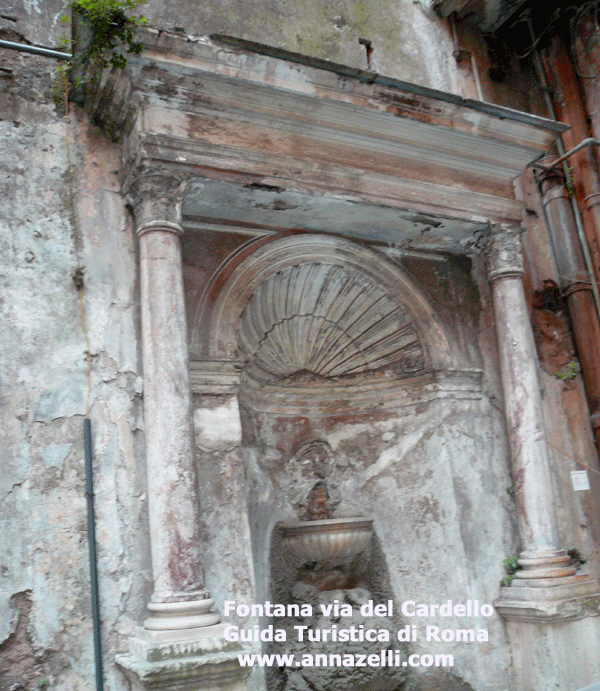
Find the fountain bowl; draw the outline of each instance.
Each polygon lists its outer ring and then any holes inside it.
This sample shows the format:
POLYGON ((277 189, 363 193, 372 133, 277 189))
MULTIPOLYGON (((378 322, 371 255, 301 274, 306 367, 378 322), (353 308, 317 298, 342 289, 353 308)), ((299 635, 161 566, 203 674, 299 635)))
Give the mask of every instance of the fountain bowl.
POLYGON ((279 523, 278 528, 284 545, 294 556, 307 563, 318 562, 324 562, 339 559, 345 559, 357 556, 369 546, 372 536, 372 520, 359 517, 352 518, 327 519, 301 522, 279 523))

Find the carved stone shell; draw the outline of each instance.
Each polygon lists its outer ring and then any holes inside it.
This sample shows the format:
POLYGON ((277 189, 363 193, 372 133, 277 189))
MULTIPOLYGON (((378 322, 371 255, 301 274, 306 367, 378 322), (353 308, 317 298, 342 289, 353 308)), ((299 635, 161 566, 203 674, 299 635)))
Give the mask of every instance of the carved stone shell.
POLYGON ((364 373, 393 365, 396 372, 416 372, 424 368, 424 354, 419 334, 406 307, 380 286, 361 273, 338 265, 315 262, 308 262, 289 267, 269 277, 261 284, 248 302, 241 320, 238 336, 240 355, 248 361, 247 374, 259 380, 282 380, 290 377, 331 378, 364 373))

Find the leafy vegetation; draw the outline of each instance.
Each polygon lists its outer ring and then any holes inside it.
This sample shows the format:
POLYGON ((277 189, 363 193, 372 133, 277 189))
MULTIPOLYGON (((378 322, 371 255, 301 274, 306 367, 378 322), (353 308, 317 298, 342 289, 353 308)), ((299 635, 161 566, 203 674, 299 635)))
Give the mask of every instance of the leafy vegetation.
POLYGON ((573 360, 566 364, 564 368, 560 371, 556 372, 554 376, 558 379, 562 381, 568 381, 573 379, 580 373, 581 369, 580 365, 577 361, 573 360))
MULTIPOLYGON (((129 15, 132 11, 147 0, 69 0, 68 5, 73 14, 77 15, 88 25, 90 32, 90 39, 77 61, 81 63, 96 63, 98 60, 102 67, 113 66, 117 68, 123 68, 126 64, 126 54, 140 54, 143 47, 141 43, 135 41, 135 33, 137 29, 147 23, 146 18, 129 15)), ((72 48, 72 42, 67 38, 62 47, 72 48)), ((67 16, 65 20, 70 21, 67 16)))
POLYGON ((503 561, 507 574, 501 581, 501 585, 506 586, 510 586, 514 578, 514 575, 519 568, 518 560, 518 556, 508 556, 503 561))

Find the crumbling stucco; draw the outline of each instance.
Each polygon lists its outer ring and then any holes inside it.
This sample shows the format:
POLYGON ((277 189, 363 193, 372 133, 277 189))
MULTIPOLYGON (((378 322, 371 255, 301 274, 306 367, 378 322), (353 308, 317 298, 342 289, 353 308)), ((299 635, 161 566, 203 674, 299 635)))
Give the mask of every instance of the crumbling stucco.
MULTIPOLYGON (((48 687, 64 691, 87 691, 93 687, 94 664, 90 602, 82 421, 89 414, 92 425, 101 617, 107 691, 128 691, 129 684, 113 660, 145 617, 151 587, 140 344, 137 245, 121 185, 122 151, 73 104, 65 122, 62 88, 52 65, 40 58, 0 50, 0 321, 1 420, 0 541, 0 686, 10 691, 48 687), (84 271, 81 301, 72 276, 79 267, 84 271)), ((387 393, 382 404, 358 402, 350 381, 340 383, 334 400, 313 392, 289 400, 280 392, 271 400, 239 379, 246 362, 217 363, 194 398, 204 578, 219 611, 225 600, 262 601, 289 591, 273 564, 276 522, 294 519, 307 502, 290 491, 289 463, 303 444, 317 442, 330 447, 335 469, 335 499, 326 509, 342 516, 367 516, 375 521, 368 588, 376 597, 436 602, 441 599, 493 601, 498 593, 504 557, 519 551, 489 286, 480 258, 421 252, 396 244, 393 225, 381 250, 433 306, 456 371, 453 381, 405 380, 410 400, 393 400, 401 387, 387 393)), ((262 3, 152 2, 140 9, 154 25, 182 35, 230 34, 476 98, 475 62, 456 63, 450 27, 421 2, 345 2, 335 8, 310 1, 277 7, 262 3), (373 49, 370 65, 358 38, 368 38, 373 49)), ((557 279, 531 175, 516 192, 526 207, 526 291, 537 333, 555 503, 562 545, 578 552, 590 573, 597 571, 600 534, 597 506, 600 478, 580 376, 566 382, 556 378, 554 368, 572 361, 567 319, 533 302, 545 279, 557 279), (588 467, 593 491, 583 495, 572 492, 570 472, 588 467)), ((524 683, 566 685, 554 668, 572 664, 569 640, 588 637, 577 664, 593 657, 598 618, 556 626, 548 635, 536 625, 507 628, 496 614, 488 623, 489 642, 454 648, 458 673, 427 672, 407 678, 406 691, 525 689, 524 683), (528 649, 541 651, 529 669, 528 649)), ((203 188, 198 179, 182 245, 189 326, 201 330, 222 287, 220 269, 235 252, 251 254, 247 238, 261 234, 255 223, 224 233, 216 213, 204 227, 200 215, 203 188)), ((489 76, 494 61, 481 35, 460 26, 459 42, 475 54, 485 100, 543 114, 531 77, 513 62, 510 80, 502 84, 489 76)), ((0 36, 54 46, 64 30, 58 22, 63 0, 31 0, 2 6, 0 36)), ((310 229, 310 195, 285 196, 248 174, 241 191, 254 190, 284 234, 310 229), (300 227, 280 221, 301 196, 300 227)), ((183 63, 171 66, 171 82, 156 87, 157 100, 177 97, 183 63)), ((422 236, 431 231, 430 218, 402 211, 422 236)), ((412 652, 448 652, 448 646, 416 641, 412 652)), ((330 197, 327 208, 351 210, 352 200, 330 197)), ((352 235, 363 243, 378 240, 372 228, 352 235)), ((308 682, 291 673, 287 689, 305 689, 308 682)), ((302 68, 287 65, 284 75, 302 80, 302 68)), ((178 112, 165 127, 175 128, 189 116, 178 112)), ((262 675, 254 674, 248 688, 264 689, 262 675)), ((381 206, 378 215, 386 221, 397 212, 381 206)), ((592 665, 579 678, 591 681, 598 669, 592 665)), ((335 89, 343 93, 349 84, 336 76, 335 89)), ((361 224, 368 221, 368 202, 363 201, 361 224)), ((195 121, 193 135, 201 137, 201 123, 195 121)), ((265 84, 282 76, 266 73, 265 84)), ((328 192, 325 173, 318 183, 328 192)))
MULTIPOLYGON (((142 423, 140 415, 141 382, 136 333, 137 314, 134 246, 116 176, 119 166, 117 151, 73 112, 68 127, 70 154, 74 172, 77 230, 73 229, 65 123, 52 100, 53 67, 27 56, 16 59, 24 68, 26 83, 37 84, 35 94, 9 84, 0 114, 3 203, 0 209, 3 264, 2 275, 2 422, 0 432, 3 459, 1 524, 2 659, 3 688, 35 688, 44 682, 51 688, 86 690, 94 676, 83 451, 83 418, 86 413, 87 383, 87 351, 78 296, 72 276, 79 265, 84 269, 83 311, 90 344, 92 368, 89 413, 92 423, 99 572, 104 650, 117 650, 138 619, 148 576, 142 423), (37 74, 30 83, 28 69, 37 74)), ((120 689, 123 681, 114 668, 107 666, 107 688, 120 689)))

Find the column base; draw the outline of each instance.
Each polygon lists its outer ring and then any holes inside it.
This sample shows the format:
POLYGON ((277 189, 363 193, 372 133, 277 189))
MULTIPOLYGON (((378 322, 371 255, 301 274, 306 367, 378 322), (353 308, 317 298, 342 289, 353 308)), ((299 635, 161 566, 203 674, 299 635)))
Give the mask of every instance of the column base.
POLYGON ((132 691, 245 691, 247 678, 253 668, 240 666, 238 654, 256 652, 242 647, 239 643, 226 641, 223 635, 226 623, 183 630, 150 630, 140 627, 129 641, 130 653, 116 656, 116 661, 132 683, 132 691))
POLYGON ((533 582, 533 581, 553 579, 561 579, 572 576, 576 574, 576 568, 570 565, 571 560, 569 555, 563 550, 556 549, 536 552, 522 552, 519 557, 518 563, 521 568, 515 575, 515 581, 523 579, 533 582))
POLYGON ((220 614, 211 611, 214 600, 207 597, 202 599, 175 601, 150 601, 147 606, 150 616, 144 622, 144 628, 151 631, 185 630, 214 625, 220 621, 220 614))
POLYGON ((600 585, 589 575, 577 575, 543 578, 515 579, 510 586, 502 587, 500 596, 494 603, 495 608, 503 618, 510 620, 549 623, 579 619, 590 616, 600 616, 600 585))

